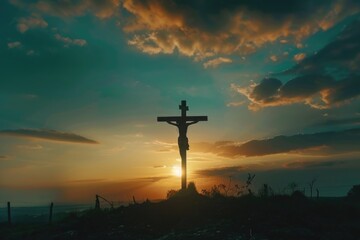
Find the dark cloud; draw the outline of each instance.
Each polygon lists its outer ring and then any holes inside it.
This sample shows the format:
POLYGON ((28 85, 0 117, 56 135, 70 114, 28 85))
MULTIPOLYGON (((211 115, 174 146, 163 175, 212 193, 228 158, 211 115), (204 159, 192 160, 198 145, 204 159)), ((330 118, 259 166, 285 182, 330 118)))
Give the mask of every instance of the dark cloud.
POLYGON ((360 129, 352 129, 336 132, 332 131, 309 134, 299 134, 291 136, 275 136, 277 137, 261 140, 254 140, 241 144, 234 142, 202 143, 192 144, 192 150, 202 152, 206 152, 216 154, 220 156, 232 158, 239 156, 260 156, 283 153, 300 152, 306 154, 306 153, 317 154, 323 154, 327 155, 332 154, 339 153, 360 151, 358 147, 360 144, 360 129))
POLYGON ((258 101, 261 100, 263 100, 267 102, 270 101, 271 103, 273 97, 276 96, 279 89, 282 85, 282 82, 279 80, 275 78, 268 78, 263 80, 262 81, 262 82, 254 88, 251 94, 254 99, 258 101))
POLYGON ((285 98, 290 99, 297 98, 302 99, 306 99, 321 91, 329 88, 333 85, 334 81, 331 77, 327 76, 319 75, 308 75, 304 76, 297 77, 287 82, 278 89, 280 93, 280 98, 285 98))
POLYGON ((60 132, 60 131, 45 129, 17 129, 13 130, 2 130, 0 131, 0 135, 4 135, 17 137, 34 138, 50 140, 54 141, 69 142, 78 143, 97 144, 98 142, 94 140, 86 138, 82 136, 72 133, 60 132))
POLYGON ((328 119, 324 121, 314 124, 314 127, 324 127, 329 126, 346 125, 359 125, 360 123, 360 117, 355 117, 353 118, 346 118, 332 119, 328 119))
POLYGON ((73 183, 86 184, 97 183, 107 181, 107 179, 82 179, 80 180, 73 180, 66 182, 69 183, 73 183))
MULTIPOLYGON (((310 161, 301 161, 289 162, 284 165, 279 167, 279 169, 316 169, 331 168, 335 168, 341 166, 345 166, 349 164, 355 160, 325 160, 327 161, 321 160, 318 161, 312 160, 310 161)), ((195 171, 195 174, 208 177, 212 177, 217 176, 222 177, 235 176, 241 174, 247 174, 247 172, 256 172, 269 171, 267 170, 260 170, 255 167, 237 166, 232 166, 228 167, 213 168, 200 170, 195 171)))
POLYGON ((241 173, 239 172, 244 172, 244 168, 240 166, 231 166, 231 167, 213 168, 201 170, 198 170, 194 173, 204 176, 231 176, 241 173))
POLYGON ((359 73, 360 55, 360 20, 356 20, 350 24, 331 42, 315 54, 308 57, 292 68, 284 73, 311 74, 316 72, 319 73, 326 73, 330 69, 334 70, 334 69, 355 73, 359 73))
POLYGON ((278 40, 297 43, 306 37, 320 30, 326 30, 341 20, 359 11, 360 5, 358 1, 348 0, 321 0, 317 1, 307 0, 275 0, 270 2, 266 0, 230 0, 226 1, 210 0, 115 0, 32 0, 28 1, 22 0, 9 0, 12 4, 20 8, 25 9, 32 13, 62 17, 73 17, 80 16, 90 13, 101 19, 119 16, 123 30, 129 34, 129 44, 148 54, 157 54, 161 53, 170 54, 175 52, 192 57, 199 61, 208 58, 212 58, 211 63, 219 63, 221 59, 231 63, 232 60, 223 56, 220 58, 214 55, 227 55, 235 53, 242 55, 252 53, 265 44, 274 42, 278 40))
POLYGON ((259 84, 254 84, 248 87, 241 87, 233 85, 233 89, 244 95, 250 100, 249 109, 253 110, 257 110, 264 107, 287 105, 297 103, 303 103, 318 109, 323 109, 335 107, 347 103, 356 98, 360 95, 360 32, 360 21, 355 21, 347 26, 337 37, 335 40, 327 45, 317 53, 308 57, 301 61, 291 69, 280 74, 273 74, 278 76, 285 74, 295 74, 299 75, 284 83, 275 78, 270 78, 262 80, 259 84))
POLYGON ((123 29, 134 36, 128 43, 149 54, 170 53, 177 51, 185 55, 192 56, 196 59, 206 58, 219 54, 230 54, 234 53, 245 54, 251 53, 265 44, 284 38, 290 41, 297 42, 319 30, 326 30, 345 17, 357 12, 360 4, 354 1, 324 0, 319 1, 301 0, 292 1, 278 0, 273 1, 259 0, 252 1, 240 0, 219 1, 213 0, 204 1, 180 0, 124 0, 123 5, 124 9, 132 14, 132 18, 127 19, 123 29))
POLYGON ((324 168, 337 167, 339 166, 348 164, 348 162, 346 161, 335 160, 333 161, 298 161, 292 162, 285 164, 285 167, 288 168, 299 168, 303 169, 316 168, 324 168))
POLYGON ((250 100, 249 109, 254 110, 258 110, 264 107, 287 105, 297 103, 303 103, 317 109, 325 109, 341 105, 350 101, 360 95, 360 75, 352 75, 340 80, 335 80, 333 77, 324 75, 317 75, 306 75, 294 78, 284 84, 279 80, 273 78, 265 79, 259 84, 249 87, 240 87, 233 85, 233 89, 246 96, 250 100))

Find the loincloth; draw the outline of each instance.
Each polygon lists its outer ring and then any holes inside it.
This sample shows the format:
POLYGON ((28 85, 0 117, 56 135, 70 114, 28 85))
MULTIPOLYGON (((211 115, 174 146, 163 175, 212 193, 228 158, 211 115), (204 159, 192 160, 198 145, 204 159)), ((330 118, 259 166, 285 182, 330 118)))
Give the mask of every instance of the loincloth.
POLYGON ((189 146, 188 139, 187 137, 179 137, 178 139, 178 143, 180 150, 183 149, 189 150, 189 146))

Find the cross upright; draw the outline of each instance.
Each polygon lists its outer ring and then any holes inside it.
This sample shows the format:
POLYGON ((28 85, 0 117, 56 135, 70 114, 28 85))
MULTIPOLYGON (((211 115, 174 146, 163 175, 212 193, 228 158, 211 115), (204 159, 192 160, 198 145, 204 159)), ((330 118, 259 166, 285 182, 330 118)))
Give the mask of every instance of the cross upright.
POLYGON ((189 146, 188 142, 187 133, 188 126, 189 126, 196 123, 200 121, 207 121, 209 117, 205 116, 187 116, 186 113, 189 109, 187 105, 185 100, 181 100, 181 105, 179 105, 179 109, 181 110, 181 116, 158 117, 157 120, 159 122, 166 122, 177 127, 179 131, 178 143, 180 155, 182 160, 182 172, 181 187, 182 189, 186 189, 187 176, 187 172, 186 170, 187 166, 186 159, 186 151, 189 150, 189 146))
POLYGON ((186 106, 186 101, 182 100, 184 101, 181 101, 181 105, 179 105, 179 109, 181 110, 181 116, 184 118, 186 118, 186 111, 190 110, 189 109, 187 105, 186 106))

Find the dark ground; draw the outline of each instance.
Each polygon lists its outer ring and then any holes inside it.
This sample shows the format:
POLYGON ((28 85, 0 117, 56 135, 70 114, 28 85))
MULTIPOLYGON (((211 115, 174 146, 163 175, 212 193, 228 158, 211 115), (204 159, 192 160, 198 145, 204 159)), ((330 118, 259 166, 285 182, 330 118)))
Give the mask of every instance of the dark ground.
POLYGON ((39 224, 18 224, 10 226, 4 224, 0 224, 0 239, 39 239, 43 240, 92 239, 198 239, 240 239, 253 240, 260 239, 323 240, 360 240, 360 203, 344 198, 336 200, 324 199, 309 199, 300 194, 289 196, 256 197, 252 196, 234 197, 207 197, 197 194, 179 194, 167 200, 156 203, 146 202, 118 208, 111 210, 89 210, 82 213, 72 213, 51 225, 39 224))

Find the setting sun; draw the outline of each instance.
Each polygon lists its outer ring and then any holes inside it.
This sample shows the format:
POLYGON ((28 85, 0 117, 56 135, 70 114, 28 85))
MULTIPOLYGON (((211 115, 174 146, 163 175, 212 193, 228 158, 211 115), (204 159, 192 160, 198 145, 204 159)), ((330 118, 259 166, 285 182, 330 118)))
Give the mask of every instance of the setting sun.
POLYGON ((173 175, 179 177, 181 177, 182 173, 181 168, 178 166, 173 166, 172 171, 173 175))

